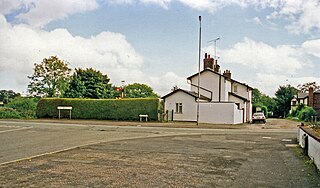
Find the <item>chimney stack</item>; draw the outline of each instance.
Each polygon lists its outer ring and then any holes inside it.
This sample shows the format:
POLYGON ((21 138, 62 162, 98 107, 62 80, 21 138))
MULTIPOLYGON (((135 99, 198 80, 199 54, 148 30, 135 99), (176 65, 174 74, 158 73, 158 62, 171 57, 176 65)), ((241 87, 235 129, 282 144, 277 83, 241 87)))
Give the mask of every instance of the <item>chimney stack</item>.
POLYGON ((215 59, 214 67, 214 71, 218 73, 220 73, 220 65, 218 65, 218 61, 216 60, 215 59))
POLYGON ((223 72, 223 76, 227 78, 227 80, 231 80, 231 74, 230 70, 226 70, 223 72))
POLYGON ((308 96, 309 94, 308 101, 308 106, 313 107, 314 103, 314 90, 312 86, 310 88, 309 86, 309 91, 308 96))
POLYGON ((210 57, 211 56, 206 53, 205 54, 205 57, 203 61, 204 63, 204 70, 210 68, 208 69, 213 69, 214 61, 214 59, 210 57))

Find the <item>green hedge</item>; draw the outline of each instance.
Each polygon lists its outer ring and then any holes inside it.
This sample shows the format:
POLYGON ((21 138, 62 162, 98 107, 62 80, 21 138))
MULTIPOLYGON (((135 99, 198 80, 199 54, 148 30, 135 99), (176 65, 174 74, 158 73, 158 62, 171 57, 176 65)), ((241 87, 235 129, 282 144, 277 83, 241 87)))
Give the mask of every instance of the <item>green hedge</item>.
MULTIPOLYGON (((72 119, 95 119, 118 120, 139 120, 139 114, 148 114, 150 120, 158 120, 159 99, 74 99, 52 98, 44 98, 38 102, 36 114, 38 118, 58 118, 58 113, 57 106, 69 106, 73 107, 72 112, 72 119)), ((69 110, 61 110, 61 116, 65 118, 69 118, 69 110)))

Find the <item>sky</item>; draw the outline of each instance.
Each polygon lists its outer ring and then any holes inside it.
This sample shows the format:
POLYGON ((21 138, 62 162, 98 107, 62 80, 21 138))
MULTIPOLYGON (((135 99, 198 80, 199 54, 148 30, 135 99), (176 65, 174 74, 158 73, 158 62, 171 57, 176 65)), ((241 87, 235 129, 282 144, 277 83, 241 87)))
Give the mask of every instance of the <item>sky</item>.
POLYGON ((147 84, 152 87, 154 91, 162 96, 170 92, 174 86, 185 89, 190 89, 186 79, 198 71, 199 28, 200 28, 199 16, 202 16, 201 27, 201 69, 203 65, 202 60, 206 52, 214 56, 216 48, 217 58, 222 71, 227 69, 231 71, 233 79, 247 84, 270 96, 274 95, 279 86, 289 84, 295 87, 299 84, 316 81, 320 85, 320 0, 49 0, 0 0, 0 89, 10 89, 23 94, 27 92, 28 79, 33 73, 34 64, 39 63, 45 58, 55 55, 67 62, 70 68, 93 68, 107 74, 113 85, 120 86, 123 79, 127 85, 135 82, 147 84), (216 43, 211 41, 220 38, 216 43))

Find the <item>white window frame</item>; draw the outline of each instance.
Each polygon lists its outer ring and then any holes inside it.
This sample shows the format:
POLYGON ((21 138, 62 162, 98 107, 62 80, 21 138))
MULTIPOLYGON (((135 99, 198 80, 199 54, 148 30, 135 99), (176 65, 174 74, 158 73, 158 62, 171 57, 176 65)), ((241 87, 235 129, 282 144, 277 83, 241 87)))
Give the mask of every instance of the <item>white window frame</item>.
POLYGON ((178 114, 182 114, 183 112, 183 107, 182 103, 176 103, 176 108, 175 113, 178 114))

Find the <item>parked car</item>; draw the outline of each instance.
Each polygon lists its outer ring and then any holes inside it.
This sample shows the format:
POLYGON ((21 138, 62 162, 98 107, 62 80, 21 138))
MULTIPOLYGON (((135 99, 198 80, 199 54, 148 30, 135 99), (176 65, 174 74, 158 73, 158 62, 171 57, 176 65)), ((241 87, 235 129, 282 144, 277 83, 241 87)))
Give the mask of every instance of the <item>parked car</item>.
POLYGON ((255 114, 254 112, 252 119, 252 123, 259 122, 267 123, 266 122, 266 118, 263 112, 256 112, 255 114))

